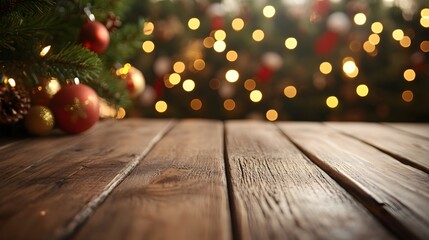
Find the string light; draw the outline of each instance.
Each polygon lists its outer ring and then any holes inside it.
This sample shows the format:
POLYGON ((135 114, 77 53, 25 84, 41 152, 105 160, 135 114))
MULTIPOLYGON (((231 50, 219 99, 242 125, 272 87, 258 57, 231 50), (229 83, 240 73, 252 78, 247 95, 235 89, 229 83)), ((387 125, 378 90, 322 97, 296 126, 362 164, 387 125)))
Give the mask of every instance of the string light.
POLYGON ((353 59, 349 57, 348 57, 343 60, 344 61, 343 66, 343 70, 346 75, 351 78, 355 78, 358 75, 359 71, 359 70, 355 63, 353 59))
POLYGON ((124 108, 120 107, 117 112, 115 118, 119 120, 120 119, 121 119, 125 118, 126 114, 126 110, 124 108))
POLYGON ((406 69, 403 74, 404 79, 407 81, 411 81, 415 80, 416 74, 414 70, 412 69, 406 69))
POLYGON ((276 110, 275 109, 271 109, 266 112, 266 116, 267 120, 272 121, 276 121, 278 117, 278 114, 276 110))
POLYGON ((143 41, 142 47, 143 51, 147 53, 149 53, 153 52, 155 48, 155 44, 152 41, 148 40, 144 42, 143 41))
POLYGON ((251 91, 251 92, 249 96, 251 101, 257 103, 255 102, 260 102, 262 100, 263 96, 262 92, 258 90, 255 90, 251 91))
POLYGON ((143 30, 143 34, 146 35, 151 35, 153 33, 154 29, 154 24, 151 22, 145 22, 144 25, 143 30))
POLYGON ((205 67, 205 61, 202 59, 198 59, 194 61, 193 66, 196 69, 194 70, 200 71, 204 69, 205 67))
POLYGON ((358 25, 364 25, 366 23, 366 19, 367 19, 365 14, 363 13, 357 13, 356 15, 355 13, 354 20, 355 24, 358 25))
POLYGON ((411 38, 407 36, 404 36, 400 41, 400 45, 405 48, 406 48, 410 47, 411 43, 411 38))
POLYGON ((215 40, 214 38, 210 37, 206 37, 203 41, 203 43, 204 47, 208 48, 212 48, 214 46, 215 40))
POLYGON ((232 50, 231 50, 229 51, 228 51, 226 55, 226 59, 231 62, 232 62, 236 61, 238 57, 238 53, 236 51, 232 50))
POLYGON ((403 90, 402 97, 403 101, 408 102, 409 102, 413 101, 414 95, 412 91, 410 90, 405 90, 404 92, 403 90))
POLYGON ((265 35, 263 31, 260 29, 256 29, 258 30, 253 31, 252 36, 253 40, 257 42, 259 42, 263 40, 264 39, 264 35, 265 35))
POLYGON ((177 73, 172 73, 172 75, 171 73, 168 79, 169 81, 172 85, 176 85, 179 84, 181 80, 181 76, 177 73))
POLYGON ((320 72, 324 74, 328 74, 331 73, 332 69, 332 65, 328 62, 322 62, 319 67, 320 72))
POLYGON ((399 29, 395 29, 392 33, 392 37, 397 41, 399 41, 404 37, 404 33, 403 30, 399 29))
POLYGON ((263 15, 267 18, 271 18, 275 15, 276 11, 276 10, 273 6, 269 5, 268 5, 264 7, 263 10, 263 15))
POLYGON ((285 40, 285 45, 287 49, 292 50, 296 48, 298 43, 296 39, 292 37, 290 37, 285 40))
POLYGON ((224 102, 224 108, 228 111, 232 111, 234 110, 236 105, 234 100, 230 99, 226 99, 224 102))
POLYGON ((429 41, 423 41, 420 43, 420 47, 421 51, 426 52, 424 53, 429 52, 429 41))
POLYGON ((292 86, 288 86, 284 88, 284 95, 288 98, 294 98, 297 94, 297 90, 294 86, 290 85, 292 86))
POLYGON ((378 45, 380 41, 380 37, 379 35, 374 33, 375 34, 371 34, 368 39, 369 42, 373 45, 378 45))
POLYGON ((175 62, 173 66, 173 70, 177 73, 181 73, 184 72, 185 68, 185 64, 183 62, 179 61, 178 61, 176 62, 175 62))
POLYGON ((238 31, 242 30, 244 27, 244 23, 243 19, 239 18, 235 18, 234 20, 233 18, 232 25, 231 23, 233 30, 238 31))
POLYGON ((215 51, 220 53, 221 52, 225 51, 226 47, 226 43, 223 41, 216 41, 213 46, 213 47, 215 51))
POLYGON ((339 102, 337 97, 333 96, 329 96, 326 100, 326 105, 330 108, 336 108, 338 106, 339 102))
POLYGON ((378 34, 382 32, 383 31, 383 27, 382 23, 378 22, 374 22, 371 26, 371 29, 373 33, 378 34))
POLYGON ((363 97, 367 96, 369 92, 369 88, 366 86, 368 85, 362 84, 358 85, 356 88, 356 92, 358 96, 363 97))
POLYGON ((226 38, 226 32, 223 30, 218 30, 216 31, 215 31, 214 35, 214 39, 218 41, 224 41, 226 38))
POLYGON ((50 50, 51 49, 51 45, 49 45, 45 47, 41 50, 40 55, 42 57, 44 57, 50 50))
POLYGON ((200 110, 202 107, 202 101, 200 99, 196 98, 194 99, 192 99, 190 103, 191 108, 196 111, 200 110))
POLYGON ((375 51, 376 49, 376 48, 370 41, 366 41, 363 45, 363 49, 368 53, 371 53, 375 51))
POLYGON ((157 101, 155 105, 155 110, 160 113, 164 113, 167 110, 168 106, 166 102, 161 100, 159 101, 157 101))
POLYGON ((197 18, 191 18, 188 22, 188 27, 192 30, 197 30, 200 26, 200 20, 197 18))
POLYGON ((237 71, 233 69, 226 71, 225 77, 227 81, 233 83, 235 82, 239 79, 239 75, 238 71, 237 71))
POLYGON ((244 86, 246 90, 251 91, 255 89, 256 87, 256 82, 252 79, 248 79, 244 82, 244 86))
POLYGON ((182 87, 186 92, 190 92, 194 90, 195 86, 195 82, 191 79, 187 79, 182 83, 182 87))

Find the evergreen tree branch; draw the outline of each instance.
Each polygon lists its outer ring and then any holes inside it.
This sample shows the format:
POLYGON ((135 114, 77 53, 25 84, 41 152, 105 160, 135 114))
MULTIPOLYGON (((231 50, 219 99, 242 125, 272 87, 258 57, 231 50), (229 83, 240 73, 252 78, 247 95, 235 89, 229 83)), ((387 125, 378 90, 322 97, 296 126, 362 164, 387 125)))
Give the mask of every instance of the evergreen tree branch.
POLYGON ((18 14, 22 16, 28 15, 30 13, 34 13, 36 12, 43 13, 46 8, 54 5, 54 1, 50 0, 0 0, 0 15, 3 16, 13 12, 18 14))

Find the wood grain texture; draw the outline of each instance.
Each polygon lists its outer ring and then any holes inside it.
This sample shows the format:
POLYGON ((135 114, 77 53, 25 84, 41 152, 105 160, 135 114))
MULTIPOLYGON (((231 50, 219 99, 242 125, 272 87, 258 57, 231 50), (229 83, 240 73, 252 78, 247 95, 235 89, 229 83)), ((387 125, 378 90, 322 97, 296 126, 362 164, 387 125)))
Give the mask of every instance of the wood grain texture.
POLYGON ((238 234, 241 239, 381 239, 393 238, 369 213, 364 207, 356 203, 354 199, 332 179, 309 160, 290 142, 284 136, 277 127, 270 123, 265 122, 231 121, 226 123, 226 136, 227 154, 230 170, 231 187, 234 202, 235 218, 238 225, 238 234))
POLYGON ((394 157, 405 164, 415 167, 429 174, 429 140, 423 139, 380 124, 374 123, 356 123, 338 122, 336 123, 326 123, 327 125, 358 139, 373 146, 386 153, 394 157))
POLYGON ((322 124, 316 123, 279 123, 280 127, 302 151, 306 153, 321 168, 344 186, 359 199, 368 209, 401 238, 408 239, 420 238, 425 240, 429 235, 429 176, 423 172, 405 165, 374 148, 360 141, 344 135, 322 124))
POLYGON ((105 202, 82 228, 80 232, 76 235, 76 239, 170 239, 197 240, 212 239, 216 240, 231 239, 230 220, 228 205, 223 153, 222 123, 217 121, 201 120, 185 120, 176 125, 152 150, 126 179, 119 185, 105 202))
MULTIPOLYGON (((51 139, 41 140, 44 148, 51 144, 52 153, 48 149, 42 148, 32 163, 28 167, 1 183, 0 194, 0 239, 48 239, 66 236, 75 230, 108 195, 113 189, 141 159, 153 145, 168 129, 171 121, 127 120, 116 123, 101 123, 98 130, 94 134, 69 136, 63 139, 51 139), (74 143, 71 147, 60 145, 65 143, 69 140, 74 143), (45 160, 37 161, 43 154, 47 155, 45 160)), ((31 150, 25 154, 37 152, 33 145, 27 145, 31 150)), ((25 155, 31 160, 33 155, 25 155)), ((22 151, 27 151, 24 145, 22 151)))
POLYGON ((429 139, 429 123, 385 123, 385 125, 387 125, 397 129, 399 129, 406 132, 429 139))

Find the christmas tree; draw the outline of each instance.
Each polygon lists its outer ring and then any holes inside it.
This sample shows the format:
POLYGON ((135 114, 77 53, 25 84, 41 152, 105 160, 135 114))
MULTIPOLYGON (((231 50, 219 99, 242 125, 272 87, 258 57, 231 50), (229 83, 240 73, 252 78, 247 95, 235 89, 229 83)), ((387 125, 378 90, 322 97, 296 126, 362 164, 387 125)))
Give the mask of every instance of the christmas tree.
POLYGON ((124 116, 124 108, 130 101, 130 97, 139 94, 144 86, 144 80, 139 70, 127 63, 136 53, 141 46, 144 36, 141 31, 144 22, 139 15, 130 14, 133 2, 125 0, 100 1, 36 0, 13 1, 1 0, 0 5, 0 123, 12 125, 20 123, 25 118, 31 118, 25 122, 28 131, 38 135, 48 134, 55 122, 63 130, 74 133, 84 131, 90 127, 98 120, 99 114, 120 118, 124 116))
POLYGON ((144 73, 149 84, 141 100, 143 116, 160 117, 202 117, 226 119, 235 118, 253 118, 275 120, 348 120, 371 121, 427 121, 429 117, 429 74, 428 69, 429 33, 429 1, 411 1, 389 0, 380 1, 338 0, 226 1, 152 1, 146 4, 147 11, 145 33, 152 37, 143 43, 143 54, 134 62, 144 73))

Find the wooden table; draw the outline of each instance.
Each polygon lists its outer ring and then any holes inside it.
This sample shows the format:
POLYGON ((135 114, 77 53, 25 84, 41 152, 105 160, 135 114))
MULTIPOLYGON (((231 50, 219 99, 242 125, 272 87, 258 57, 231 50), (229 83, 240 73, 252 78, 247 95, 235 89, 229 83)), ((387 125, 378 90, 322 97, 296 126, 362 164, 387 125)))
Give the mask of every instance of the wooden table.
POLYGON ((130 119, 122 121, 102 121, 92 129, 80 135, 54 135, 49 137, 12 140, 0 139, 0 239, 203 239, 393 239, 429 239, 429 124, 330 123, 268 122, 255 121, 169 120, 130 119))

